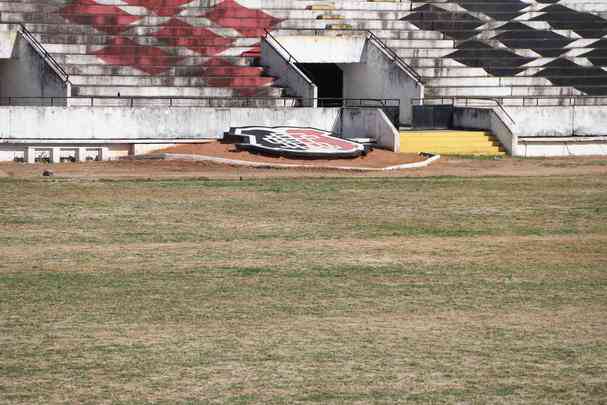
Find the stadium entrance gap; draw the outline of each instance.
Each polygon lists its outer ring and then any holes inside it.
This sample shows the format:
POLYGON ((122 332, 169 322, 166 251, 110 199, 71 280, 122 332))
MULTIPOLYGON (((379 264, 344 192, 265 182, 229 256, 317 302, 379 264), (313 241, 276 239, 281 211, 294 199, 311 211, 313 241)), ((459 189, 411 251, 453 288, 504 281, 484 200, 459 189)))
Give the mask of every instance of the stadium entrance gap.
MULTIPOLYGON (((344 96, 344 75, 342 70, 336 63, 301 63, 298 66, 307 73, 311 75, 311 78, 318 88, 318 97, 325 99, 342 99, 344 96)), ((324 101, 327 103, 330 101, 324 101)))

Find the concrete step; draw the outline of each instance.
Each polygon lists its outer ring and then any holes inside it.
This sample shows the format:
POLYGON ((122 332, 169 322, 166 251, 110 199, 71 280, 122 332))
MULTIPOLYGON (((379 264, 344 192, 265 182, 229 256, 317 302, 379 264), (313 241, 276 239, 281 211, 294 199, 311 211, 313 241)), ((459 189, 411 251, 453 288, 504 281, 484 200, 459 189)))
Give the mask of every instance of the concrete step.
MULTIPOLYGON (((541 73, 546 71, 546 65, 540 65, 538 68, 526 67, 509 66, 505 64, 501 66, 488 62, 483 68, 462 66, 460 67, 443 67, 439 66, 431 67, 419 67, 417 60, 405 60, 417 73, 426 78, 451 77, 481 77, 485 76, 496 77, 507 77, 528 76, 545 76, 541 73)), ((601 70, 601 66, 607 66, 607 60, 603 60, 593 66, 587 67, 582 66, 563 69, 571 71, 571 73, 579 75, 594 69, 601 70)), ((588 76, 594 76, 592 73, 588 76)))
MULTIPOLYGON (((158 25, 153 25, 137 24, 126 27, 123 25, 103 25, 93 26, 84 24, 72 23, 59 16, 55 16, 54 22, 50 20, 50 16, 48 20, 40 20, 33 22, 27 22, 24 24, 29 31, 33 33, 51 35, 55 34, 76 35, 107 35, 114 36, 116 35, 132 37, 139 36, 156 36, 158 32, 162 27, 158 25), (102 30, 107 28, 107 31, 102 30)), ((235 35, 234 29, 222 27, 217 27, 207 21, 199 27, 200 29, 207 28, 212 28, 213 32, 220 36, 227 36, 231 37, 235 35)), ((259 38, 263 35, 256 31, 253 36, 248 34, 239 32, 235 37, 252 37, 259 38)), ((167 36, 171 36, 171 31, 167 30, 167 36)))
POLYGON ((559 97, 580 95, 584 95, 585 93, 572 87, 550 86, 538 86, 532 87, 526 86, 486 87, 470 85, 471 86, 449 87, 439 87, 425 86, 425 96, 466 97, 512 97, 535 96, 548 96, 559 97))
MULTIPOLYGON (((380 29, 372 31, 376 36, 384 40, 388 40, 392 39, 396 40, 400 39, 405 40, 441 40, 448 39, 444 34, 434 31, 420 31, 419 29, 409 30, 387 30, 380 29)), ((313 29, 299 29, 291 30, 279 27, 272 29, 272 34, 277 37, 290 35, 313 36, 318 35, 318 31, 313 29)), ((345 31, 334 30, 337 35, 364 34, 364 31, 343 30, 345 31)))
POLYGON ((470 85, 472 79, 475 86, 488 87, 530 86, 550 86, 554 85, 547 79, 542 77, 502 77, 487 76, 483 77, 443 77, 433 78, 425 80, 424 85, 432 87, 449 87, 470 85))
MULTIPOLYGON (((55 55, 89 55, 102 53, 105 55, 114 55, 121 56, 128 55, 128 57, 149 56, 150 49, 146 46, 136 45, 115 45, 111 44, 103 45, 54 44, 43 44, 48 53, 55 55)), ((177 47, 173 46, 160 46, 154 45, 155 53, 163 56, 178 57, 206 56, 211 57, 225 52, 229 50, 232 55, 237 56, 250 50, 257 47, 245 46, 230 46, 230 48, 214 46, 200 46, 188 48, 181 46, 177 47)))
POLYGON ((72 96, 110 96, 114 97, 119 94, 123 97, 135 96, 138 97, 243 97, 283 97, 283 89, 276 87, 203 87, 187 87, 145 86, 74 86, 72 89, 72 96))
POLYGON ((419 153, 423 152, 447 155, 469 155, 502 156, 506 154, 499 144, 491 134, 483 131, 400 131, 400 153, 419 153))
MULTIPOLYGON (((199 77, 207 75, 214 76, 220 76, 243 77, 260 75, 264 69, 260 67, 243 67, 227 65, 223 66, 193 65, 191 66, 174 66, 166 67, 166 70, 155 75, 154 77, 199 77)), ((90 65, 84 64, 78 64, 74 65, 68 64, 62 65, 69 75, 83 75, 128 76, 142 76, 149 77, 149 74, 141 70, 126 66, 121 66, 102 64, 94 64, 90 65)))
MULTIPOLYGON (((400 1, 381 1, 377 2, 342 0, 330 1, 336 11, 343 10, 380 11, 397 11, 406 12, 428 3, 437 4, 448 9, 455 10, 459 9, 459 2, 437 1, 420 2, 400 1)), ((313 5, 320 3, 313 0, 309 1, 301 0, 297 1, 281 0, 264 0, 263 5, 264 10, 278 10, 282 9, 295 10, 304 10, 308 9, 313 5)), ((607 11, 604 2, 587 0, 568 0, 567 5, 580 11, 600 12, 607 11)), ((56 5, 65 4, 70 0, 22 0, 18 3, 39 5, 44 4, 56 5)), ((214 2, 210 0, 197 0, 186 4, 181 7, 190 8, 208 8, 213 6, 214 2)), ((120 0, 104 0, 104 4, 120 6, 125 4, 120 0)), ((129 4, 142 6, 150 3, 143 1, 138 2, 129 0, 129 4)), ((246 5, 250 7, 256 5, 252 3, 246 5)), ((483 6, 483 2, 478 1, 473 3, 479 3, 483 6)), ((3 0, 4 3, 12 3, 9 1, 3 0)))
POLYGON ((467 77, 471 78, 478 77, 494 77, 485 70, 481 68, 469 67, 454 67, 444 68, 440 67, 430 68, 420 68, 410 61, 406 61, 409 65, 413 67, 417 73, 421 75, 425 79, 439 77, 452 77, 463 78, 467 77))
MULTIPOLYGON (((102 33, 106 30, 113 34, 125 31, 125 25, 132 25, 126 32, 131 35, 151 35, 158 31, 158 27, 168 21, 151 21, 147 18, 127 24, 109 24, 103 20, 94 20, 91 26, 91 21, 79 21, 79 25, 70 25, 66 26, 64 17, 55 14, 38 18, 23 19, 20 15, 14 15, 10 13, 0 13, 0 22, 25 22, 29 30, 33 32, 74 34, 83 33, 102 33)), ((431 36, 427 39, 451 40, 445 38, 444 34, 437 31, 420 31, 418 27, 405 21, 374 20, 370 21, 347 22, 355 29, 371 29, 382 39, 406 39, 412 35, 425 36, 431 36)), ((313 30, 325 29, 328 24, 344 23, 344 20, 324 20, 305 19, 301 20, 288 20, 279 24, 275 29, 282 34, 293 33, 293 29, 315 31, 313 30)), ((212 27, 212 23, 208 20, 199 20, 193 21, 185 21, 198 27, 212 27)), ((546 22, 525 22, 526 25, 536 25, 535 29, 546 32, 546 22)), ((252 30, 254 36, 264 36, 263 30, 252 30)), ((487 27, 492 36, 496 33, 494 27, 487 27)), ((572 31, 569 31, 569 35, 576 38, 580 37, 572 31)), ((584 28, 595 33, 595 28, 589 26, 584 28)), ((474 32, 474 35, 482 36, 483 30, 474 32)), ((466 36, 470 36, 470 31, 462 31, 466 36)), ((232 31, 224 29, 223 34, 228 34, 232 31)), ((412 40, 423 40, 423 38, 416 38, 412 40)), ((567 30, 562 34, 567 35, 567 30)), ((582 29, 575 32, 583 32, 582 29)), ((523 34, 530 31, 522 31, 523 34)))
MULTIPOLYGON (((280 20, 298 20, 315 19, 326 16, 347 21, 396 21, 404 19, 414 22, 422 22, 425 28, 433 25, 444 26, 445 20, 457 27, 457 22, 470 22, 470 12, 435 12, 423 17, 417 17, 421 14, 415 11, 393 11, 351 10, 343 9, 328 13, 324 10, 278 9, 265 10, 257 13, 264 13, 280 20)), ((175 13, 175 7, 158 8, 154 14, 146 7, 127 5, 123 4, 119 6, 111 5, 97 4, 93 6, 84 5, 63 7, 60 12, 66 16, 74 16, 78 18, 90 17, 94 13, 100 20, 105 16, 116 16, 118 8, 124 14, 132 16, 145 18, 171 15, 175 13)), ((2 11, 12 18, 13 14, 23 20, 38 19, 43 18, 51 12, 51 8, 45 8, 29 11, 30 8, 11 7, 14 9, 2 11)), ((229 12, 231 17, 246 20, 248 26, 252 26, 263 16, 254 14, 253 9, 238 8, 234 7, 222 10, 229 12)), ((181 9, 178 8, 180 17, 184 19, 195 18, 214 9, 211 8, 202 8, 189 7, 181 9)), ((544 20, 545 13, 541 11, 535 12, 531 11, 518 16, 518 20, 535 22, 544 20)), ((571 11, 565 12, 550 12, 550 22, 557 22, 561 21, 571 23, 571 11)), ((510 12, 492 14, 494 21, 510 21, 514 15, 510 12)), ((603 18, 607 17, 607 12, 599 11, 594 14, 603 18)))
MULTIPOLYGON (((130 60, 128 55, 120 55, 124 56, 122 64, 132 66, 136 64, 142 66, 159 66, 165 68, 176 66, 203 66, 209 63, 214 57, 195 56, 183 57, 166 57, 162 55, 156 56, 152 55, 148 57, 142 55, 141 58, 131 58, 130 60)), ((77 64, 92 65, 104 63, 98 55, 68 54, 63 54, 51 54, 56 61, 61 64, 77 64)), ((105 55, 112 56, 112 54, 103 54, 105 55)), ((223 59, 223 56, 218 58, 223 59)))
MULTIPOLYGON (((141 46, 155 46, 159 47, 174 46, 181 46, 191 48, 195 48, 205 46, 217 46, 224 47, 228 46, 245 47, 257 46, 261 40, 257 37, 233 37, 227 38, 218 36, 208 37, 180 35, 125 35, 120 38, 127 38, 132 41, 141 46)), ((98 46, 114 44, 121 44, 116 36, 103 33, 75 34, 47 34, 35 33, 34 35, 40 42, 50 46, 57 46, 61 45, 66 46, 80 46, 84 45, 91 46, 98 46)))
POLYGON ((189 77, 161 76, 117 76, 95 75, 81 76, 83 75, 73 75, 69 77, 73 85, 91 85, 114 86, 131 86, 154 87, 202 87, 206 86, 217 87, 262 87, 271 86, 275 79, 271 77, 243 77, 221 76, 189 77))
MULTIPOLYGON (((396 11, 407 12, 428 3, 437 4, 449 10, 462 10, 458 7, 460 2, 453 2, 437 0, 424 2, 420 1, 413 2, 407 1, 386 1, 370 2, 363 0, 359 1, 345 0, 330 1, 333 6, 333 10, 390 11, 396 11)), ((327 2, 322 1, 312 0, 308 1, 304 0, 293 1, 285 0, 263 0, 263 10, 308 10, 311 6, 327 2)), ((568 0, 567 5, 580 11, 595 12, 607 11, 607 8, 604 3, 598 0, 568 0)), ((41 4, 58 5, 69 3, 69 0, 26 0, 12 1, 2 0, 3 3, 41 4)), ((186 8, 210 8, 215 4, 213 0, 206 0, 200 1, 197 0, 180 6, 186 8)), ((104 0, 104 4, 117 6, 124 5, 124 2, 120 0, 104 0)), ((144 0, 137 2, 132 0, 128 3, 134 6, 144 6, 150 4, 144 0)), ((249 7, 254 7, 260 5, 252 2, 250 4, 244 3, 249 7)), ((470 3, 478 3, 483 4, 483 1, 471 1, 470 3)))
POLYGON ((183 98, 167 97, 145 98, 132 98, 123 96, 119 98, 113 97, 104 98, 96 97, 90 97, 72 98, 68 101, 70 106, 121 107, 173 107, 177 108, 190 107, 229 108, 239 107, 248 108, 278 108, 299 106, 300 102, 296 98, 284 97, 262 97, 258 98, 246 97, 216 98, 183 98))

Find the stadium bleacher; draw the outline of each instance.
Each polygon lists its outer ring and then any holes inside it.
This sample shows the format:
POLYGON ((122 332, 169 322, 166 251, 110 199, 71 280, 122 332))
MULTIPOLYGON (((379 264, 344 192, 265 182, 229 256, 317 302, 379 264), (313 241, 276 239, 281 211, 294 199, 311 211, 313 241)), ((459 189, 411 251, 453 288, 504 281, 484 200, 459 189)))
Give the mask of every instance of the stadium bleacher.
POLYGON ((607 95, 607 3, 595 0, 571 1, 474 0, 409 2, 242 0, 209 1, 161 0, 0 0, 0 21, 13 24, 24 23, 70 75, 74 96, 97 96, 101 95, 218 97, 247 96, 277 97, 286 96, 285 89, 273 86, 274 80, 258 65, 259 43, 265 29, 272 29, 284 36, 293 33, 292 29, 323 29, 335 27, 371 31, 381 38, 423 77, 428 97, 461 97, 490 96, 497 97, 607 95))
MULTIPOLYGON (((529 144, 536 142, 538 155, 545 152, 544 144, 561 143, 556 154, 571 153, 570 142, 577 142, 582 153, 603 153, 606 138, 603 130, 597 126, 607 100, 607 2, 600 0, 430 0, 424 1, 296 0, 0 0, 0 30, 24 30, 36 40, 69 77, 69 97, 91 98, 81 104, 72 100, 69 105, 92 105, 92 98, 101 98, 94 106, 106 105, 103 97, 131 99, 127 106, 145 106, 133 103, 133 97, 154 99, 183 97, 197 99, 196 107, 286 107, 303 105, 297 94, 281 78, 280 69, 270 71, 261 58, 261 44, 269 31, 277 38, 293 35, 311 35, 360 36, 361 32, 371 33, 387 46, 388 55, 397 55, 423 84, 422 107, 434 99, 443 104, 482 99, 494 102, 506 117, 505 136, 497 138, 507 152, 530 154, 529 144), (563 106, 569 110, 545 110, 546 122, 533 127, 517 125, 503 106, 528 106, 563 106), (524 152, 517 152, 519 138, 538 137, 527 141, 524 152), (594 107, 595 111, 579 109, 577 116, 573 111, 577 106, 594 107), (595 137, 589 140, 572 139, 579 136, 595 137), (563 120, 549 128, 555 117, 563 120)), ((478 124, 490 118, 478 118, 474 121, 464 120, 464 129, 491 131, 501 129, 478 124)), ((519 122, 535 122, 529 111, 517 110, 519 122)), ((494 150, 495 141, 485 136, 486 150, 494 150)), ((409 95, 401 110, 416 102, 415 96, 409 95)), ((304 62, 314 64, 313 55, 304 62)))

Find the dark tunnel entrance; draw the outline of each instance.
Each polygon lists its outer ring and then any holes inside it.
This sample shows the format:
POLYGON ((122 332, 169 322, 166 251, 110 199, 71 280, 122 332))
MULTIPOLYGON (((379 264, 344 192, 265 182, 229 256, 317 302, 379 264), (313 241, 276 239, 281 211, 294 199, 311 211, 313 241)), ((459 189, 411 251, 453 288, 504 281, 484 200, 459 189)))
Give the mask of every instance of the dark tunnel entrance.
POLYGON ((309 75, 311 80, 318 86, 318 98, 327 100, 319 100, 318 105, 320 107, 328 107, 341 106, 342 104, 341 100, 343 97, 343 72, 335 63, 303 63, 298 65, 305 73, 309 75))

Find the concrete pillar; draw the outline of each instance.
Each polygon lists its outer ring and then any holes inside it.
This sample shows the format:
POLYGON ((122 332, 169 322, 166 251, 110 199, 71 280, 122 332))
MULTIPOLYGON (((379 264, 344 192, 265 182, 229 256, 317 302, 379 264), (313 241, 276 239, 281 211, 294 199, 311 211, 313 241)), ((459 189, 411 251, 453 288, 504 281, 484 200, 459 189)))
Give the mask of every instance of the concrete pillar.
POLYGON ((99 160, 103 161, 110 160, 110 156, 109 149, 108 147, 100 147, 99 150, 99 160))
POLYGON ((35 149, 35 148, 30 146, 26 148, 26 162, 29 163, 34 164, 36 156, 35 149))
POLYGON ((79 162, 85 162, 86 160, 86 147, 78 147, 76 151, 76 161, 79 162))
POLYGON ((58 147, 53 147, 51 151, 51 155, 50 159, 51 163, 60 163, 60 154, 61 149, 58 147))

